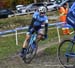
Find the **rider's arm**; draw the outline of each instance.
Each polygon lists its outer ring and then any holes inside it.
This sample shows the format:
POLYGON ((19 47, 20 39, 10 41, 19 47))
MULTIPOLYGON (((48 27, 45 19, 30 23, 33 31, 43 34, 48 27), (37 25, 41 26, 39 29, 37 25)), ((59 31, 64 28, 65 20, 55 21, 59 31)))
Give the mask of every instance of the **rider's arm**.
POLYGON ((45 33, 43 34, 47 35, 48 31, 48 23, 45 23, 45 33))
POLYGON ((47 35, 48 31, 48 17, 45 21, 45 29, 44 34, 47 35))
POLYGON ((33 26, 33 25, 36 20, 38 13, 39 12, 34 12, 32 20, 28 30, 29 32, 30 30, 33 26))
POLYGON ((33 17, 30 25, 28 31, 30 31, 30 30, 33 26, 34 23, 36 19, 34 18, 33 17))

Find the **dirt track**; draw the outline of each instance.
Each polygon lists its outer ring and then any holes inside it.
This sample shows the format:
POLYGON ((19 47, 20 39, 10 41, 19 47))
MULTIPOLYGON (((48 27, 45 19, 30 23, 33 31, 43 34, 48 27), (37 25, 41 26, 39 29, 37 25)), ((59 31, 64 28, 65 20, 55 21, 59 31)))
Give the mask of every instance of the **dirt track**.
POLYGON ((21 58, 17 55, 7 59, 0 61, 0 68, 64 68, 57 65, 61 64, 59 63, 56 55, 54 56, 50 56, 46 54, 42 53, 42 54, 38 56, 39 55, 36 56, 30 64, 25 64, 21 58))
MULTIPOLYGON (((60 66, 59 60, 58 62, 57 54, 56 54, 53 56, 48 55, 44 53, 43 54, 43 50, 49 46, 51 45, 43 45, 44 47, 43 48, 41 47, 38 49, 37 54, 36 56, 30 64, 25 64, 21 58, 20 58, 18 54, 17 54, 13 56, 9 56, 11 57, 1 60, 0 61, 0 68, 63 68, 61 64, 60 66)), ((53 44, 55 44, 54 42, 53 44)))

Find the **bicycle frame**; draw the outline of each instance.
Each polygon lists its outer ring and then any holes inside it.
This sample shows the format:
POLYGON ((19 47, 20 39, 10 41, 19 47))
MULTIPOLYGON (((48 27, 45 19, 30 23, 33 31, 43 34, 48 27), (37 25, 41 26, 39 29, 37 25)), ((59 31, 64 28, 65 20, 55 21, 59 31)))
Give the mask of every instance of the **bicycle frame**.
MULTIPOLYGON (((73 44, 69 44, 66 50, 65 56, 70 57, 75 57, 75 52, 71 53, 68 52, 68 48, 69 50, 71 45, 72 46, 71 50, 72 50, 75 43, 75 37, 74 39, 75 35, 74 34, 74 37, 72 38, 73 44)), ((72 33, 74 33, 73 31, 72 33)))
POLYGON ((33 33, 35 34, 32 34, 30 38, 29 45, 30 46, 33 48, 35 46, 32 45, 34 41, 35 42, 37 38, 37 34, 33 33))
POLYGON ((35 33, 31 34, 30 39, 28 41, 28 45, 25 56, 24 55, 23 59, 25 63, 30 63, 35 56, 37 51, 37 44, 36 43, 37 35, 38 34, 35 33))
POLYGON ((74 33, 73 37, 71 38, 66 39, 61 42, 58 48, 58 57, 61 64, 66 68, 75 68, 75 31, 74 31, 69 34, 73 34, 74 33), (71 65, 70 67, 68 66, 71 65))

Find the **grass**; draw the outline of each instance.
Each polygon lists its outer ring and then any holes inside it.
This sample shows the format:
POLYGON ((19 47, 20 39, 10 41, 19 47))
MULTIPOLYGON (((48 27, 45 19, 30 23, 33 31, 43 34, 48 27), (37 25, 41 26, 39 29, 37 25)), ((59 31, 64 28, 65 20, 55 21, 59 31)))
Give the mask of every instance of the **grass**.
MULTIPOLYGON (((32 15, 33 14, 28 14, 30 15, 17 16, 12 17, 3 19, 0 19, 0 30, 15 29, 14 28, 28 25, 31 23, 32 15)), ((55 11, 51 12, 48 12, 47 15, 50 16, 51 16, 55 13, 58 13, 55 11)), ((50 20, 49 18, 49 23, 55 23, 56 20, 54 19, 55 20, 50 20)))
POLYGON ((25 26, 30 24, 31 20, 31 15, 30 18, 27 14, 27 16, 17 16, 9 18, 4 19, 0 19, 0 28, 3 30, 9 29, 13 29, 17 27, 25 26))
MULTIPOLYGON (((2 38, 2 37, 0 37, 0 59, 3 59, 17 52, 16 52, 21 50, 22 45, 25 38, 25 34, 22 34, 22 35, 18 35, 18 41, 19 41, 19 45, 17 47, 16 44, 15 44, 16 42, 15 42, 15 36, 4 37, 2 38)), ((0 20, 0 26, 2 26, 2 30, 6 30, 6 29, 12 29, 18 26, 22 26, 23 23, 25 25, 29 24, 30 21, 31 15, 27 15, 27 16, 18 16, 18 17, 6 18, 6 19, 2 19, 0 20), (9 26, 7 27, 7 25, 9 26), (21 23, 19 24, 19 23, 21 23), (1 25, 1 24, 3 24, 1 25), (4 28, 4 29, 3 28, 4 28)), ((44 41, 41 41, 39 42, 39 47, 40 45, 47 44, 47 42, 50 42, 52 43, 58 41, 57 32, 56 29, 52 29, 48 31, 48 39, 44 41)), ((50 53, 50 54, 53 54, 56 53, 56 47, 57 47, 57 45, 54 45, 49 48, 48 48, 45 50, 46 53, 50 53)), ((60 28, 60 32, 62 36, 62 33, 60 28)), ((51 23, 51 22, 50 22, 51 23)))
POLYGON ((44 52, 45 53, 49 55, 53 55, 57 54, 57 50, 58 46, 56 43, 55 45, 51 45, 50 47, 45 49, 44 52))
POLYGON ((0 38, 0 59, 8 57, 8 56, 13 54, 13 52, 14 54, 16 50, 19 49, 19 48, 20 47, 15 45, 15 41, 14 37, 9 38, 11 37, 8 37, 4 38, 0 38))
MULTIPOLYGON (((4 37, 0 37, 0 59, 6 58, 7 57, 17 52, 18 51, 20 51, 22 47, 23 42, 25 38, 25 34, 21 34, 23 35, 18 35, 18 37, 19 45, 17 46, 16 47, 15 36, 4 37)), ((48 35, 48 39, 44 41, 41 41, 39 44, 39 46, 45 44, 47 44, 47 42, 51 42, 51 39, 55 38, 53 36, 53 32, 55 37, 57 34, 55 29, 50 31, 49 31, 48 35)))
MULTIPOLYGON (((44 52, 49 55, 53 55, 57 54, 57 49, 59 45, 60 44, 54 44, 56 45, 51 45, 50 47, 45 49, 44 52)), ((68 42, 64 43, 64 44, 61 48, 61 53, 64 54, 65 53, 67 48, 68 48, 68 45, 71 43, 68 42)), ((60 28, 60 34, 62 39, 66 39, 71 38, 75 35, 74 34, 70 35, 64 35, 62 34, 62 30, 60 28)), ((50 39, 51 38, 52 40, 52 37, 54 42, 55 38, 57 35, 55 31, 56 30, 53 30, 51 31, 52 35, 50 33, 49 37, 51 35, 50 39)), ((71 49, 73 47, 71 46, 73 45, 69 46, 68 53, 71 49)), ((75 45, 72 50, 74 53, 75 51, 75 45)), ((70 29, 70 31, 73 31, 73 29, 70 29)))
MULTIPOLYGON (((59 45, 57 44, 53 45, 49 46, 51 47, 45 49, 44 52, 45 53, 48 55, 56 55, 57 54, 57 50, 59 45)), ((65 54, 66 50, 69 52, 71 52, 72 45, 71 44, 72 43, 67 42, 65 43, 64 44, 61 48, 60 51, 61 56, 65 56, 62 54, 65 54), (70 44, 70 47, 69 45, 70 44)), ((75 46, 74 44, 72 51, 75 53, 75 46)))
MULTIPOLYGON (((20 51, 21 48, 22 47, 23 42, 25 38, 25 34, 22 35, 18 35, 19 45, 17 47, 16 44, 15 44, 16 42, 15 42, 15 36, 6 37, 5 38, 4 37, 2 38, 2 37, 0 37, 0 59, 2 59, 7 57, 17 52, 17 51, 20 51)), ((26 26, 26 25, 29 25, 31 21, 32 15, 24 15, 24 16, 15 16, 16 17, 6 18, 6 19, 0 19, 0 27, 1 28, 0 31, 4 30, 13 29, 20 26, 21 27, 21 26, 26 26)), ((48 40, 45 41, 42 41, 39 43, 41 46, 42 44, 46 44, 48 42, 51 41, 52 36, 53 37, 53 34, 52 33, 55 33, 53 32, 54 30, 51 31, 51 32, 49 31, 49 33, 51 33, 51 36, 49 35, 50 38, 48 38, 48 40), (52 32, 52 33, 51 32, 52 32)), ((48 12, 48 14, 47 15, 52 15, 51 11, 50 13, 48 12)), ((54 21, 49 21, 50 23, 54 21)), ((54 13, 55 13, 55 12, 54 13)), ((55 20, 54 20, 55 21, 55 20)), ((55 34, 56 34, 56 33, 55 34)))
MULTIPOLYGON (((0 59, 6 58, 7 57, 21 50, 23 42, 25 38, 25 34, 20 34, 22 35, 18 35, 18 40, 19 44, 20 45, 16 46, 15 38, 15 34, 14 36, 4 37, 0 37, 0 59)), ((48 31, 48 39, 43 41, 41 41, 39 42, 39 46, 43 46, 43 44, 47 44, 49 41, 49 43, 58 42, 58 39, 56 29, 52 29, 48 31)), ((48 53, 51 54, 56 54, 56 48, 59 46, 55 45, 50 46, 52 47, 46 49, 45 51, 48 55, 48 53)), ((60 30, 61 32, 61 29, 60 30)))

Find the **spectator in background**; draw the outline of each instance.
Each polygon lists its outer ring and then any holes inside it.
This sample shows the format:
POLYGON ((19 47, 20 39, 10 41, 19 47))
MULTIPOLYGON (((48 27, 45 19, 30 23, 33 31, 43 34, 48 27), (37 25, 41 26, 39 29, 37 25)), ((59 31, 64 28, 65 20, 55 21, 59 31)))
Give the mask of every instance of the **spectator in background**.
POLYGON ((62 24, 62 32, 65 36, 65 34, 69 34, 70 32, 69 28, 66 23, 66 18, 68 11, 68 3, 65 3, 63 6, 59 7, 59 12, 60 16, 59 14, 59 19, 62 24))
POLYGON ((63 6, 59 7, 59 12, 60 16, 59 14, 60 22, 65 23, 66 23, 66 16, 68 12, 68 4, 66 2, 63 6))

